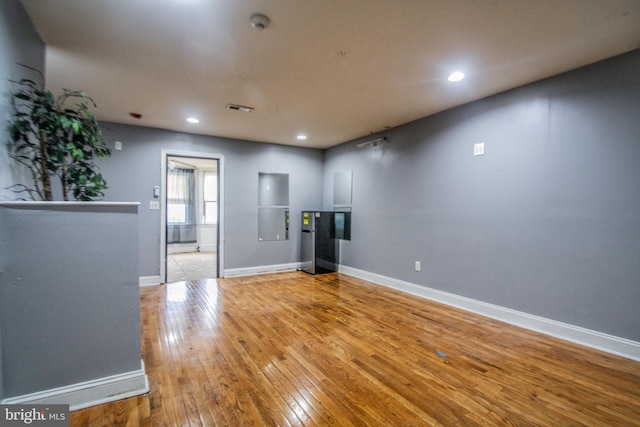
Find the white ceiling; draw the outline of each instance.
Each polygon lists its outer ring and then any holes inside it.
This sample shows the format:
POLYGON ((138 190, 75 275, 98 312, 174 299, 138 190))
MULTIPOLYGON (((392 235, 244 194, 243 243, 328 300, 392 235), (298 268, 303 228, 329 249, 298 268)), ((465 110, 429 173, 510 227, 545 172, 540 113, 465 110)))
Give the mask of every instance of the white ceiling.
POLYGON ((100 120, 266 142, 324 148, 392 127, 459 105, 640 47, 640 0, 22 0, 46 46, 46 86, 55 93, 66 88, 85 90, 98 104, 96 115, 100 120), (262 32, 252 28, 248 20, 254 12, 268 15, 272 24, 262 32), (224 109, 228 102, 253 107, 253 112, 245 113, 224 109), (468 77, 455 84, 446 80, 453 70, 463 70, 468 77), (195 126, 184 120, 191 115, 201 119, 195 126), (298 132, 308 134, 306 142, 295 139, 298 132), (131 111, 143 115, 139 121, 128 116, 131 111))

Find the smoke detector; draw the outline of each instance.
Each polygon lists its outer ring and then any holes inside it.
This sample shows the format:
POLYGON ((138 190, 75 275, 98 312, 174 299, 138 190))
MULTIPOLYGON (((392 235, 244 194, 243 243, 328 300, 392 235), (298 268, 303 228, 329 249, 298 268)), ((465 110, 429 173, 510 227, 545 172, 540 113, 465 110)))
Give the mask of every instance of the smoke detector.
POLYGON ((270 20, 266 15, 260 14, 253 14, 250 18, 250 23, 253 28, 261 31, 262 30, 266 29, 269 25, 270 24, 270 20))

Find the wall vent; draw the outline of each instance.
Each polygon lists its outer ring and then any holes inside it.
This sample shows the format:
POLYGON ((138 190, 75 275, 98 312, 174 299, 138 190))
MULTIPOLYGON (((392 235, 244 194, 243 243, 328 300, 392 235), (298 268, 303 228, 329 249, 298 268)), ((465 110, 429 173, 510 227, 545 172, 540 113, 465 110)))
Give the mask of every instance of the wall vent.
POLYGON ((243 106, 235 104, 227 104, 226 107, 226 109, 237 111, 239 111, 249 113, 253 111, 254 109, 251 107, 243 106))

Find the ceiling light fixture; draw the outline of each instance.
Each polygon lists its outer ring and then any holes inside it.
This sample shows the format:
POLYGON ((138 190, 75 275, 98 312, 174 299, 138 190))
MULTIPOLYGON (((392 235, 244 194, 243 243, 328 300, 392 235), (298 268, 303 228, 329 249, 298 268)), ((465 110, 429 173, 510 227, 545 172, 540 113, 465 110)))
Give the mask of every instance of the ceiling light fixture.
POLYGON ((307 138, 307 136, 303 134, 299 134, 298 136, 297 134, 297 139, 300 140, 306 140, 307 138))
POLYGON ((257 14, 253 14, 250 18, 250 23, 252 27, 253 28, 258 30, 261 31, 265 29, 269 26, 270 22, 270 20, 267 16, 262 14, 256 13, 257 14))
POLYGON ((456 72, 451 73, 448 78, 448 81, 453 82, 457 82, 462 80, 463 78, 464 80, 465 75, 464 73, 459 71, 454 71, 456 72))
POLYGON ((386 137, 382 137, 363 142, 360 143, 355 146, 358 148, 371 147, 375 147, 381 143, 384 142, 389 142, 389 139, 386 137))
POLYGON ((193 117, 189 117, 188 119, 187 117, 187 121, 190 123, 195 124, 199 123, 199 119, 193 117))

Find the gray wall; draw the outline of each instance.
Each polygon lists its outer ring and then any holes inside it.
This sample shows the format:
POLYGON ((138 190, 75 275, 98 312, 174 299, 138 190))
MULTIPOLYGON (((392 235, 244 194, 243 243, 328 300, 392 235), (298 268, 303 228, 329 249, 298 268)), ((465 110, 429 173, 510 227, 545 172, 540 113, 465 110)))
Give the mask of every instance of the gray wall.
POLYGON ((325 208, 331 205, 333 172, 353 169, 353 188, 352 242, 342 242, 341 262, 345 265, 640 342, 640 107, 640 50, 622 56, 432 116, 389 131, 390 143, 373 148, 356 149, 357 140, 328 150, 325 156, 325 208), (485 142, 485 156, 473 157, 473 144, 485 142), (421 272, 414 271, 414 261, 421 261, 421 272))
POLYGON ((0 279, 0 320, 4 374, 4 397, 14 397, 140 370, 141 364, 137 236, 138 232, 137 205, 108 207, 86 203, 62 206, 46 202, 32 203, 0 206, 0 249, 2 261, 0 279))
MULTIPOLYGON (((2 0, 0 4, 0 200, 13 200, 15 195, 8 187, 17 183, 27 183, 28 179, 25 171, 21 169, 10 160, 7 154, 7 142, 9 138, 6 128, 6 123, 10 120, 11 112, 10 95, 14 89, 9 80, 18 80, 23 77, 38 78, 33 73, 25 71, 23 67, 18 66, 17 63, 28 65, 44 72, 44 64, 45 50, 44 45, 35 31, 19 0, 2 0)), ((3 364, 0 363, 0 400, 4 398, 3 364)), ((0 252, 0 272, 6 260, 0 252)), ((0 362, 2 361, 2 354, 0 348, 0 362)), ((0 344, 3 338, 0 333, 0 344)))
POLYGON ((17 64, 23 64, 39 70, 44 74, 45 68, 45 48, 19 0, 2 0, 0 4, 0 200, 16 200, 16 194, 6 188, 17 183, 31 184, 31 182, 24 168, 10 159, 7 154, 9 137, 6 125, 11 118, 11 93, 17 88, 9 81, 27 78, 41 83, 41 77, 36 73, 17 64))
POLYGON ((154 187, 161 185, 161 153, 163 149, 219 154, 224 155, 225 215, 225 269, 242 268, 299 262, 299 237, 300 211, 304 209, 320 209, 322 205, 323 152, 319 150, 299 148, 175 132, 156 129, 108 123, 103 123, 105 140, 112 149, 116 140, 123 142, 123 151, 114 151, 111 157, 100 162, 99 166, 110 187, 106 192, 106 201, 136 201, 142 203, 139 215, 140 223, 140 276, 155 276, 160 274, 160 211, 148 209, 154 187), (284 173, 289 174, 289 202, 291 218, 290 240, 258 242, 258 172, 284 173))

